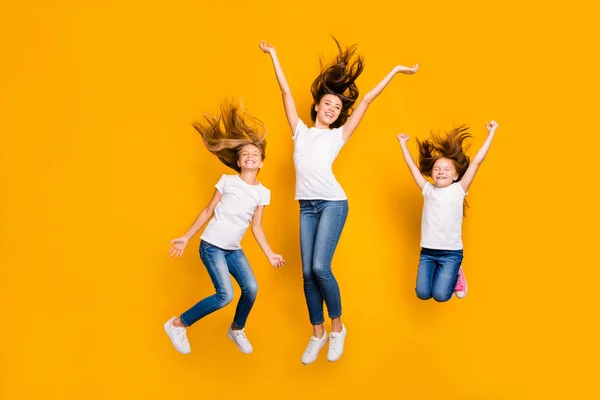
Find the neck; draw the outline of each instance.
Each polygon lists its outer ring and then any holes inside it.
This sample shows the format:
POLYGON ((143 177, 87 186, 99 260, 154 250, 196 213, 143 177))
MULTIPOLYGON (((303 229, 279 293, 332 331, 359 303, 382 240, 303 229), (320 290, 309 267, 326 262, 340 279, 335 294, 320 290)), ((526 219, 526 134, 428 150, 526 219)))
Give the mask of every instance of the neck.
POLYGON ((317 119, 315 122, 315 123, 314 127, 318 129, 330 129, 330 125, 328 125, 324 124, 317 119))
POLYGON ((252 185, 256 185, 257 183, 256 179, 258 171, 259 170, 252 170, 242 169, 241 173, 240 174, 241 179, 248 184, 252 185))

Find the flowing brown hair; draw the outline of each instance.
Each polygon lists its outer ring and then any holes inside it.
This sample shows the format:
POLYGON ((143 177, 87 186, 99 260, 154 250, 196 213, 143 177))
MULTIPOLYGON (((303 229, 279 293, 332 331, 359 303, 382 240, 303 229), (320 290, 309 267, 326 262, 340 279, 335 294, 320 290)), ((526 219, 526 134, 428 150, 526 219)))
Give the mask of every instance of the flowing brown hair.
POLYGON ((332 123, 330 127, 335 128, 342 126, 348 118, 359 95, 359 91, 355 81, 363 71, 364 67, 364 56, 358 55, 354 58, 357 45, 355 44, 343 50, 339 42, 333 37, 338 48, 339 52, 329 64, 325 66, 322 59, 320 62, 320 67, 321 71, 319 75, 313 82, 311 86, 311 91, 313 99, 313 103, 311 107, 311 119, 315 123, 317 114, 315 107, 325 95, 329 94, 337 96, 342 101, 342 109, 337 120, 332 123))
POLYGON ((214 116, 210 114, 203 114, 203 118, 199 121, 194 121, 192 125, 202 137, 204 143, 207 149, 212 153, 217 156, 222 163, 240 173, 241 169, 238 165, 239 153, 244 146, 251 144, 257 147, 261 154, 263 161, 266 157, 266 129, 264 123, 258 119, 249 115, 246 111, 241 102, 235 102, 232 100, 227 100, 220 103, 220 116, 214 116))
MULTIPOLYGON (((433 168, 436 161, 442 158, 446 158, 452 161, 458 174, 456 182, 460 181, 470 164, 470 159, 466 152, 470 145, 464 145, 465 139, 472 139, 472 135, 468 131, 467 125, 461 125, 442 136, 431 131, 431 137, 423 141, 417 140, 419 151, 419 169, 422 174, 431 178, 433 168)), ((463 214, 464 216, 468 204, 465 198, 463 205, 463 214)))

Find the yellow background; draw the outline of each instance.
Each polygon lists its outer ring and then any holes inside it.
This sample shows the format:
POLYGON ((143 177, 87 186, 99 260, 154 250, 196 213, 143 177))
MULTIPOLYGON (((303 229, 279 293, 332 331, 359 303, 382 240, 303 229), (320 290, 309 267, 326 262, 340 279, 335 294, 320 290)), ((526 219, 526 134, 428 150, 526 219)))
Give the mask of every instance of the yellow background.
POLYGON ((5 2, 0 9, 0 184, 0 316, 0 399, 335 398, 478 399, 595 398, 597 372, 597 224, 598 80, 596 11, 577 0, 556 6, 519 1, 399 2, 372 1, 320 2, 242 1, 118 2, 60 1, 5 2), (334 260, 334 271, 341 286, 347 337, 345 354, 338 363, 327 363, 324 350, 316 364, 306 367, 299 362, 311 331, 303 297, 291 141, 270 59, 257 48, 263 38, 275 44, 303 120, 309 120, 309 86, 318 71, 318 57, 335 53, 331 33, 345 44, 357 43, 368 64, 358 83, 363 95, 395 65, 421 63, 417 76, 398 76, 372 106, 358 130, 337 159, 334 172, 349 196, 350 215, 334 260), (220 175, 229 171, 207 152, 190 123, 203 112, 214 112, 225 97, 243 98, 248 111, 268 124, 267 159, 259 179, 272 190, 272 205, 266 208, 264 227, 273 248, 285 256, 287 267, 272 270, 249 233, 242 243, 259 282, 259 296, 246 329, 256 351, 250 356, 240 353, 226 336, 235 303, 197 323, 188 333, 193 351, 189 357, 175 352, 163 330, 163 322, 212 292, 212 285, 197 255, 198 235, 178 262, 167 257, 168 241, 184 232, 207 202, 220 175), (483 124, 491 118, 499 122, 497 138, 467 197, 471 206, 464 222, 465 268, 470 289, 467 298, 443 304, 419 301, 414 293, 422 199, 403 162, 395 136, 402 131, 411 134, 410 149, 416 151, 414 138, 465 123, 473 127, 473 155, 487 134, 483 124))

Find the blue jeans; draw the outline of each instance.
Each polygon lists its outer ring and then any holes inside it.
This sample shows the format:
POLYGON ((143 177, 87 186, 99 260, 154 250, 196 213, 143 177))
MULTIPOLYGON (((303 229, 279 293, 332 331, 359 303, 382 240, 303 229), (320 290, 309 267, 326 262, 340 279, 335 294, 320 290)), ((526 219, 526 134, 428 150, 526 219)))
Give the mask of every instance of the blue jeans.
POLYGON ((208 272, 216 290, 215 294, 202 300, 181 315, 181 320, 186 327, 190 326, 205 316, 224 307, 233 300, 234 292, 229 273, 233 276, 241 288, 241 296, 238 302, 233 322, 237 328, 244 328, 247 318, 256 299, 258 288, 257 283, 249 264, 242 250, 224 250, 202 240, 200 244, 200 256, 208 272))
POLYGON ((417 278, 416 291, 417 297, 423 300, 427 300, 433 297, 437 302, 446 302, 452 297, 458 278, 458 273, 463 257, 463 250, 439 250, 423 248, 421 250, 417 278))
POLYGON ((348 200, 338 201, 314 200, 300 200, 300 230, 301 252, 303 271, 304 291, 311 325, 319 325, 324 322, 323 301, 325 301, 330 318, 336 318, 341 316, 342 312, 340 292, 337 282, 332 272, 331 265, 332 259, 346 220, 348 212, 348 200))

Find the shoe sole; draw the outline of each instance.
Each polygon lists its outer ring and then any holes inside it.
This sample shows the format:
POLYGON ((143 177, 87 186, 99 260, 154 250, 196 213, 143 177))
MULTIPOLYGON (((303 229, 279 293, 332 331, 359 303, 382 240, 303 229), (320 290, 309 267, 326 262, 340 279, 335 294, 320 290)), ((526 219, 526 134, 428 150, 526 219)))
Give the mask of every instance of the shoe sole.
POLYGON ((246 351, 240 346, 238 344, 232 336, 228 333, 227 337, 235 343, 237 348, 243 353, 246 354, 251 354, 253 350, 252 350, 248 352, 246 351))
POLYGON ((169 332, 168 325, 171 321, 169 320, 163 325, 164 329, 172 344, 175 349, 182 354, 186 355, 190 354, 191 350, 187 352, 182 351, 177 348, 174 343, 174 341, 169 332))
POLYGON ((457 298, 462 299, 467 296, 468 286, 465 278, 465 285, 464 290, 462 295, 459 295, 456 291, 455 293, 457 298))

